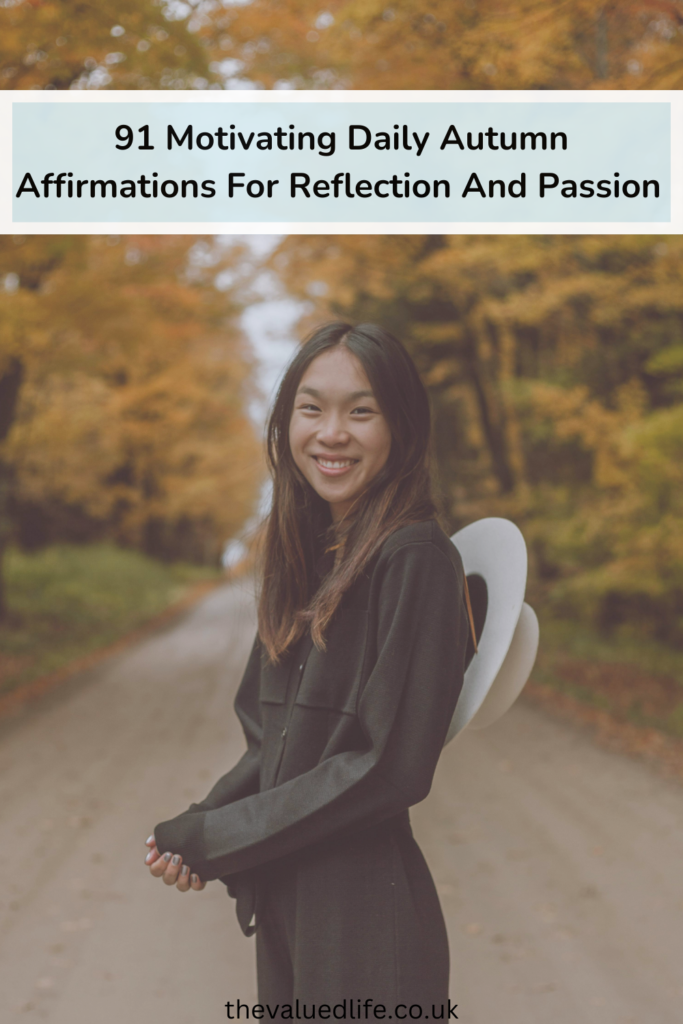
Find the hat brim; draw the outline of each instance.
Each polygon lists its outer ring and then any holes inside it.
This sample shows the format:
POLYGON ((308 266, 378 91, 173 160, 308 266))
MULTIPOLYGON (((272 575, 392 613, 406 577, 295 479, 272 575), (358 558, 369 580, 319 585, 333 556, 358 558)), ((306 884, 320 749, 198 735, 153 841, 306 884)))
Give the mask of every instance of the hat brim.
POLYGON ((539 640, 539 624, 536 614, 528 604, 524 602, 510 647, 500 669, 480 707, 469 723, 470 729, 480 729, 490 726, 509 709, 520 694, 528 679, 535 662, 539 640))
POLYGON ((466 576, 481 576, 486 586, 487 605, 485 620, 478 641, 478 650, 467 667, 463 686, 447 736, 446 743, 471 721, 482 705, 508 654, 524 602, 527 570, 527 554, 524 539, 520 531, 511 521, 502 518, 490 517, 474 522, 453 535, 451 540, 459 551, 466 576))

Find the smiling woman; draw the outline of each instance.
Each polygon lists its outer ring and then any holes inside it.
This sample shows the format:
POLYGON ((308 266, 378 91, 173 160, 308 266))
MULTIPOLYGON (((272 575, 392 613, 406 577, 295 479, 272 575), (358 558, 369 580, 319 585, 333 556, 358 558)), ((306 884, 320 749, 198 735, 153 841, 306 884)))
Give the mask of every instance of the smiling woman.
POLYGON ((259 627, 234 705, 247 739, 247 752, 201 802, 155 828, 148 859, 152 873, 185 891, 220 877, 237 901, 237 915, 245 935, 256 932, 259 1003, 279 1006, 279 1019, 292 1019, 295 1000, 309 1020, 312 1006, 362 1000, 391 1017, 397 1004, 422 1006, 427 1017, 444 1017, 448 994, 449 952, 444 921, 432 877, 411 830, 408 808, 426 797, 462 685, 468 635, 462 559, 437 521, 429 477, 430 411, 426 393, 409 354, 394 337, 377 325, 333 323, 319 328, 296 353, 281 382, 269 421, 267 450, 273 479, 273 503, 267 521, 260 572, 259 627))
POLYGON ((399 341, 377 324, 329 323, 315 330, 293 358, 280 384, 268 426, 267 453, 273 478, 273 512, 266 525, 263 572, 269 584, 263 587, 259 605, 259 634, 274 661, 310 627, 313 642, 325 649, 324 633, 345 593, 386 538, 402 525, 426 520, 435 514, 430 481, 430 410, 427 394, 409 354, 399 341), (315 568, 321 552, 345 542, 345 556, 338 568, 321 582, 315 568), (340 457, 358 459, 347 469, 323 465, 340 457))
POLYGON ((341 345, 318 356, 309 366, 303 375, 297 393, 289 429, 289 441, 293 459, 300 471, 322 498, 328 502, 333 520, 338 524, 348 514, 366 487, 386 463, 391 447, 391 433, 359 359, 347 348, 341 345))

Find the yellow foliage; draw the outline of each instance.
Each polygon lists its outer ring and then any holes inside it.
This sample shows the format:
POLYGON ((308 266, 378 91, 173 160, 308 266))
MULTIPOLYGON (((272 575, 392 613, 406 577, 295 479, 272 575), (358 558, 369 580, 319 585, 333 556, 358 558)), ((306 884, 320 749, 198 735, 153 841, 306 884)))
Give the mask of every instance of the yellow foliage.
POLYGON ((292 293, 309 301, 308 326, 331 316, 380 321, 405 340, 431 393, 441 485, 447 514, 454 528, 483 515, 508 515, 522 524, 529 539, 536 579, 545 599, 567 613, 614 625, 623 622, 682 643, 683 637, 683 239, 640 236, 428 236, 349 236, 285 239, 271 260, 292 293))
POLYGON ((607 0, 597 5, 586 0, 430 0, 429 5, 413 0, 328 0, 324 9, 309 0, 283 3, 276 0, 253 0, 248 4, 221 10, 216 3, 214 18, 225 32, 220 42, 226 56, 241 62, 240 74, 253 78, 269 89, 281 81, 298 88, 400 89, 514 89, 679 88, 683 79, 683 10, 676 0, 607 0))
MULTIPOLYGON (((182 533, 200 536, 204 557, 215 557, 223 541, 236 532, 251 512, 264 471, 260 444, 244 406, 253 389, 251 357, 234 321, 238 310, 231 296, 214 287, 214 277, 243 256, 239 246, 223 250, 202 239, 161 236, 124 238, 93 237, 63 251, 61 262, 45 272, 38 288, 19 287, 6 298, 0 318, 0 355, 19 357, 27 371, 15 422, 4 445, 3 456, 16 474, 15 503, 44 506, 55 502, 101 523, 115 539, 166 555, 183 547, 182 533)), ((0 262, 18 267, 20 283, 24 266, 34 267, 41 239, 32 239, 24 247, 5 241, 0 262)))
POLYGON ((317 0, 262 0, 233 4, 210 0, 183 6, 144 0, 121 0, 114 11, 101 0, 78 6, 63 0, 8 0, 0 10, 0 88, 91 88, 176 89, 221 87, 223 77, 249 80, 262 87, 449 90, 532 89, 680 88, 683 81, 683 9, 680 0, 604 0, 598 5, 585 0, 431 0, 428 5, 412 0, 328 0, 323 8, 317 0))
POLYGON ((210 70, 207 50, 202 44, 202 25, 191 25, 199 31, 189 31, 188 17, 166 18, 163 6, 150 0, 119 0, 114 8, 103 0, 92 0, 87 4, 76 4, 66 0, 8 0, 0 8, 0 89, 23 89, 116 88, 120 89, 205 88, 218 77, 210 70))

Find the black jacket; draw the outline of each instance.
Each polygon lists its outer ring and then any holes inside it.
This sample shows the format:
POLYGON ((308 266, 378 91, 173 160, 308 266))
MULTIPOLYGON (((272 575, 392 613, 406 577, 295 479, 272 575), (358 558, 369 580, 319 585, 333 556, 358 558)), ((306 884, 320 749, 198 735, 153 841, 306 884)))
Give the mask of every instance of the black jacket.
POLYGON ((468 626, 463 594, 463 567, 457 550, 434 519, 400 528, 390 536, 343 599, 326 633, 327 651, 318 651, 307 634, 278 667, 270 664, 257 634, 234 704, 247 741, 247 750, 238 763, 216 783, 206 798, 177 817, 156 826, 155 835, 158 851, 179 853, 203 881, 222 877, 232 895, 239 894, 239 881, 261 865, 332 838, 395 816, 426 797, 463 682, 468 626))

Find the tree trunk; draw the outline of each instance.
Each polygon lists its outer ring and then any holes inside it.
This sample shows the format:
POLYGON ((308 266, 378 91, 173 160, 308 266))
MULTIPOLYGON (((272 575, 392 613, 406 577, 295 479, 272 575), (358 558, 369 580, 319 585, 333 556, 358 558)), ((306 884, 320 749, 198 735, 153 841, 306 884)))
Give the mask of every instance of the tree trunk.
POLYGON ((479 355, 477 341, 473 333, 469 340, 466 353, 466 369, 476 397, 483 432, 488 445, 493 471, 500 487, 501 493, 506 494, 514 490, 515 484, 515 476, 510 460, 507 441, 505 414, 487 369, 479 355))
MULTIPOLYGON (((11 357, 0 377, 0 446, 9 433, 15 418, 19 395, 25 367, 17 357, 11 357)), ((12 533, 11 506, 10 500, 13 475, 12 468, 3 456, 0 448, 0 620, 6 616, 7 610, 3 570, 4 555, 12 533)))
POLYGON ((601 7, 596 14, 596 30, 595 34, 596 46, 596 57, 595 68, 597 79, 606 79, 608 76, 609 65, 608 56, 608 32, 607 15, 604 7, 601 7))

